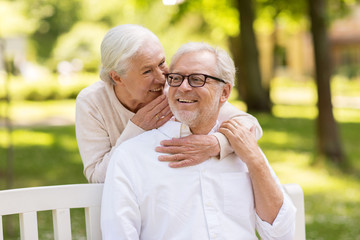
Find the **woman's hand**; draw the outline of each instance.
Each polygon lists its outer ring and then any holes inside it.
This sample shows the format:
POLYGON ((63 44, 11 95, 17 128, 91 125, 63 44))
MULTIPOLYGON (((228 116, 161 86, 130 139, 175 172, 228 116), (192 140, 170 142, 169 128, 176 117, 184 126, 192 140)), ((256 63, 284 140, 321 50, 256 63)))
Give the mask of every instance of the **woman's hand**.
POLYGON ((240 159, 248 165, 254 163, 258 160, 262 160, 263 159, 257 143, 255 130, 255 126, 251 127, 250 130, 241 124, 237 121, 233 119, 223 122, 219 129, 219 132, 225 135, 230 143, 236 154, 240 159))
POLYGON ((165 95, 161 95, 140 109, 138 111, 131 119, 132 122, 144 130, 149 130, 160 127, 161 126, 169 120, 173 115, 168 104, 168 101, 165 95))
POLYGON ((220 147, 218 141, 216 137, 212 135, 191 135, 181 138, 174 138, 171 140, 165 140, 160 143, 162 146, 156 148, 157 152, 172 154, 170 155, 162 155, 157 158, 161 161, 170 162, 168 166, 175 168, 191 166, 198 164, 214 156, 219 156, 220 152, 220 147))

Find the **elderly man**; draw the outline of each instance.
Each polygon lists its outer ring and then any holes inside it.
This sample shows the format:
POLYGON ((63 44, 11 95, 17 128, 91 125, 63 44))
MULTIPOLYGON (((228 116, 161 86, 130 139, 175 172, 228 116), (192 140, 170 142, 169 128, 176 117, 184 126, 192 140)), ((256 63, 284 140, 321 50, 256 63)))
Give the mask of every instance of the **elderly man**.
POLYGON ((227 101, 233 84, 235 70, 233 62, 225 51, 213 48, 203 43, 189 43, 182 46, 174 56, 170 66, 170 72, 166 76, 169 87, 168 98, 170 107, 176 119, 168 122, 161 127, 144 133, 125 142, 116 149, 110 161, 104 187, 101 220, 103 239, 150 239, 163 240, 180 239, 184 240, 193 239, 243 239, 248 240, 257 239, 255 228, 263 239, 292 239, 295 225, 295 208, 282 189, 279 181, 270 167, 266 158, 257 145, 254 128, 248 129, 235 120, 226 121, 219 127, 218 116, 221 105, 227 101), (162 141, 192 134, 210 134, 218 130, 223 133, 228 139, 235 152, 220 160, 214 157, 197 165, 179 169, 169 168, 166 162, 158 161, 159 153, 154 150, 162 141))

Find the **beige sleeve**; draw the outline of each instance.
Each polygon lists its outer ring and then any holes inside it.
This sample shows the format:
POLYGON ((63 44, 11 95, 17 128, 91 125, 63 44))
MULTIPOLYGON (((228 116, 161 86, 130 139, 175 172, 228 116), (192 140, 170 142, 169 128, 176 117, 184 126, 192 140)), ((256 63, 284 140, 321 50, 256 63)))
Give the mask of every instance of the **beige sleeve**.
POLYGON ((89 100, 85 97, 79 96, 76 102, 76 120, 75 122, 77 142, 84 167, 84 174, 88 181, 92 183, 101 183, 105 181, 105 178, 108 164, 114 150, 119 145, 124 141, 138 135, 144 131, 129 120, 128 123, 117 141, 115 146, 111 147, 108 129, 99 110, 99 106, 89 100))
POLYGON ((119 145, 123 142, 129 139, 139 135, 145 132, 145 130, 144 130, 135 124, 130 120, 129 120, 124 130, 118 139, 115 147, 119 145))
MULTIPOLYGON (((231 119, 235 119, 245 126, 250 129, 253 126, 257 127, 256 128, 256 137, 258 141, 261 138, 262 134, 262 129, 256 118, 249 114, 238 109, 232 105, 228 102, 225 102, 223 106, 221 108, 219 113, 218 120, 220 124, 225 121, 231 119)), ((230 144, 227 139, 222 133, 217 132, 213 135, 218 139, 220 147, 220 159, 224 158, 229 154, 233 152, 234 152, 230 144)))

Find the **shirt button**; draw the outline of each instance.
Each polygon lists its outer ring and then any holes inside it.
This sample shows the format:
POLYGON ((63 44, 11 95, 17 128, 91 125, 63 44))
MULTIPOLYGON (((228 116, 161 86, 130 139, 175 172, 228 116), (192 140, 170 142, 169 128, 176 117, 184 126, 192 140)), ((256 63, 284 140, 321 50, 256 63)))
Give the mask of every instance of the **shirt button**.
POLYGON ((213 204, 209 201, 207 201, 206 204, 207 207, 211 207, 212 205, 213 204))
POLYGON ((214 233, 210 236, 214 239, 218 238, 217 237, 217 234, 214 233))

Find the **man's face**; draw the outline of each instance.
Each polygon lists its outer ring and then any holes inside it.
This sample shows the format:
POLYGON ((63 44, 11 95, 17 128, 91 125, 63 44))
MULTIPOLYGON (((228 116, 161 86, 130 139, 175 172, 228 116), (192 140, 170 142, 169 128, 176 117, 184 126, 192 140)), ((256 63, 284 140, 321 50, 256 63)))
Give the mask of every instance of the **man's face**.
POLYGON ((165 81, 164 73, 168 72, 168 68, 165 61, 165 56, 163 48, 159 41, 149 40, 140 48, 138 54, 130 61, 130 67, 125 75, 121 76, 121 78, 123 85, 120 87, 125 88, 126 94, 134 107, 135 104, 137 110, 161 95, 163 92, 165 81))
MULTIPOLYGON (((221 103, 225 102, 229 93, 225 92, 227 88, 230 92, 230 87, 225 87, 224 89, 225 84, 209 78, 206 80, 206 84, 202 87, 190 87, 187 77, 179 87, 169 87, 168 99, 170 108, 177 119, 189 126, 192 130, 208 124, 212 127, 217 118, 219 109, 221 103)), ((216 58, 212 53, 206 51, 187 53, 180 57, 176 64, 174 66, 171 72, 186 75, 197 73, 205 74, 217 77, 215 74, 216 62, 216 58)))

